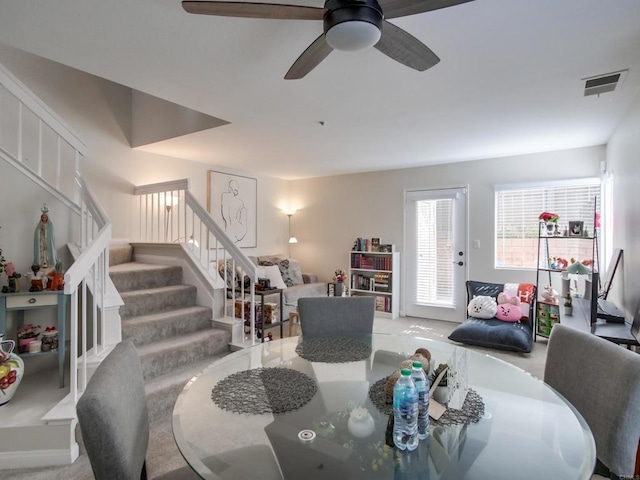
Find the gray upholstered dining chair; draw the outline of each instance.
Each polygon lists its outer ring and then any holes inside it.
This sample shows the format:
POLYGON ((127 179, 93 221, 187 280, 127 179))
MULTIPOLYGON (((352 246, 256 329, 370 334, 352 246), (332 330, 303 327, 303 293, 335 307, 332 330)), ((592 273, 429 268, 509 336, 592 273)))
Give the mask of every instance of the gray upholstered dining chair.
POLYGON ((145 461, 149 439, 149 420, 141 365, 137 351, 131 341, 123 341, 118 344, 101 363, 91 378, 76 407, 78 419, 87 453, 96 479, 120 479, 125 480, 146 479, 146 466, 145 461))
POLYGON ((612 473, 611 478, 626 476, 633 478, 637 452, 640 438, 640 355, 589 333, 574 329, 560 324, 553 326, 548 345, 544 376, 544 381, 567 399, 582 415, 589 426, 595 439, 598 460, 612 473))
POLYGON ((344 334, 372 333, 375 308, 375 298, 371 296, 356 296, 352 297, 317 297, 299 298, 298 303, 298 310, 300 318, 300 325, 303 336, 324 335, 330 335, 334 336, 344 334))
MULTIPOLYGON (((76 406, 77 415, 85 447, 96 480, 147 480, 146 457, 149 440, 149 421, 142 369, 138 353, 131 340, 118 343, 96 370, 76 406)), ((190 468, 185 467, 165 473, 159 477, 173 480, 197 478, 190 468)))

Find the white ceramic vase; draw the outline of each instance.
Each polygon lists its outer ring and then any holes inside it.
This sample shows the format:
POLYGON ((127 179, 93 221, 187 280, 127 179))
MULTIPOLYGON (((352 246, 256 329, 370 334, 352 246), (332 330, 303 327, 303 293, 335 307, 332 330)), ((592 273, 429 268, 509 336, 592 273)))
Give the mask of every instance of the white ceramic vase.
POLYGON ((351 435, 357 438, 365 438, 371 435, 375 429, 375 423, 372 417, 366 408, 362 407, 355 407, 351 413, 348 422, 348 429, 351 435))

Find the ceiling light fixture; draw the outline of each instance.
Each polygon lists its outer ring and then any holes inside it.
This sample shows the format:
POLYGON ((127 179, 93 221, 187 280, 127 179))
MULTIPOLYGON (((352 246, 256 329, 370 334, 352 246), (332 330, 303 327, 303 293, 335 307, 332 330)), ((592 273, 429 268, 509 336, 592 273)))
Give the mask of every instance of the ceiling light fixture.
POLYGON ((354 3, 350 0, 329 0, 325 6, 328 10, 324 20, 325 39, 328 45, 337 50, 346 51, 357 51, 372 47, 380 40, 383 21, 383 14, 377 0, 367 0, 354 3))

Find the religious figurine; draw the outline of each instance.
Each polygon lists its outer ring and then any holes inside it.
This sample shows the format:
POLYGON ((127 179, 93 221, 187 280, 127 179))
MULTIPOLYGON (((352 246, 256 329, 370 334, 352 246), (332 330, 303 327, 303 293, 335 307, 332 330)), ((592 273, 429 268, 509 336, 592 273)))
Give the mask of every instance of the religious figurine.
POLYGON ((43 270, 51 266, 55 266, 57 262, 57 255, 54 240, 54 232, 53 225, 48 215, 49 208, 44 204, 39 222, 34 233, 34 254, 33 265, 40 265, 43 270))

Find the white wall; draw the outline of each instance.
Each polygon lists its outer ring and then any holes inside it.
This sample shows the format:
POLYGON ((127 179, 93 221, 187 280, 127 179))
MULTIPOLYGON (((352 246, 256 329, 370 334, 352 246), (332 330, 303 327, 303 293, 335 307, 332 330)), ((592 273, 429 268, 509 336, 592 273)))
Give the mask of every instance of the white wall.
POLYGON ((403 198, 404 190, 468 186, 469 218, 469 238, 480 240, 481 249, 468 249, 469 279, 499 282, 535 282, 535 271, 494 270, 494 185, 527 182, 595 177, 599 176, 600 161, 605 159, 605 146, 593 147, 427 167, 328 177, 296 181, 291 185, 291 203, 299 210, 293 218, 294 230, 299 242, 292 247, 292 255, 301 261, 307 270, 318 272, 324 278, 329 279, 336 268, 347 269, 349 262, 349 252, 356 237, 380 237, 382 243, 392 243, 402 252, 404 243, 403 198))
MULTIPOLYGON (((134 186, 185 178, 190 179, 192 193, 206 206, 207 170, 210 169, 253 176, 249 173, 230 170, 176 158, 162 156, 131 149, 127 140, 130 129, 131 90, 125 87, 12 48, 0 45, 0 62, 62 118, 87 146, 88 154, 81 170, 113 222, 113 239, 128 239, 130 226, 135 218, 131 209, 131 195, 134 186)), ((287 207, 288 181, 260 175, 258 179, 258 249, 244 249, 248 255, 281 251, 286 248, 287 233, 287 216, 280 210, 287 207)), ((20 211, 0 209, 0 225, 8 226, 23 215, 20 211)), ((2 203, 18 201, 25 205, 30 203, 20 195, 11 200, 5 197, 2 203)), ((32 211, 39 212, 37 206, 30 206, 28 214, 37 220, 32 211)), ((4 177, 7 165, 0 164, 0 176, 4 177)))
POLYGON ((607 146, 607 171, 613 175, 613 247, 623 249, 623 260, 622 267, 616 274, 611 295, 632 316, 640 301, 640 113, 640 92, 634 102, 619 125, 607 146))

